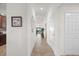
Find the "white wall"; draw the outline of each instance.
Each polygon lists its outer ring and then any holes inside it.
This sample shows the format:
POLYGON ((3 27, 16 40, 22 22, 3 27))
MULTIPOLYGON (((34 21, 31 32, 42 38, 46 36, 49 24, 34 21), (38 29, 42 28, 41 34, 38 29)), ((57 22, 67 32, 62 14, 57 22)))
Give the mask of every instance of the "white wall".
POLYGON ((0 13, 2 13, 6 14, 6 3, 0 3, 0 13))
POLYGON ((15 55, 16 57, 17 55, 27 55, 28 54, 28 49, 25 47, 28 46, 28 43, 27 43, 28 40, 26 39, 25 34, 27 36, 25 33, 27 33, 25 30, 26 28, 25 27, 26 25, 24 25, 26 21, 26 16, 25 16, 26 14, 25 14, 26 9, 25 9, 25 4, 7 4, 7 55, 15 55), (22 16, 22 21, 23 21, 23 24, 22 27, 13 27, 11 26, 11 16, 22 16), (25 33, 24 32, 25 32, 25 33))
MULTIPOLYGON (((30 32, 30 38, 32 38, 29 40, 30 47, 29 50, 30 50, 30 56, 34 47, 37 39, 36 39, 36 23, 35 23, 35 19, 32 16, 31 19, 29 20, 31 23, 29 23, 31 26, 29 26, 30 27, 30 30, 31 32, 30 32)), ((31 9, 32 10, 32 9, 31 9)), ((33 12, 32 13, 33 13, 33 12)), ((33 15, 33 14, 32 14, 33 15)), ((28 32, 29 32, 29 31, 28 32)))
POLYGON ((61 9, 61 5, 60 8, 59 6, 53 15, 54 20, 55 24, 55 41, 54 41, 55 43, 54 47, 56 48, 54 48, 56 55, 63 55, 64 53, 64 17, 63 16, 65 15, 62 15, 61 9))
MULTIPOLYGON (((65 13, 70 12, 79 12, 79 4, 64 4, 61 8, 61 12, 60 10, 61 15, 60 18, 63 22, 63 24, 61 24, 62 27, 61 28, 63 31, 62 33, 64 33, 64 29, 63 26, 64 28, 64 20, 66 20, 65 17, 65 13)), ((65 45, 64 42, 66 41, 63 40, 65 36, 62 36, 61 39, 61 43, 60 41, 61 45, 60 43, 61 48, 60 46, 61 50, 60 48, 61 51, 63 48, 64 52, 61 53, 64 54, 65 54, 65 45), (63 42, 63 43, 62 44, 62 42, 63 42)), ((74 42, 75 44, 77 43, 75 42, 74 42)), ((62 34, 62 35, 63 35, 64 34, 62 34)), ((72 41, 72 43, 73 43, 73 42, 72 41)), ((73 46, 73 48, 74 48, 74 47, 73 46)))
POLYGON ((22 55, 20 56, 24 55, 22 56, 27 55, 31 55, 31 53, 34 43, 32 39, 33 37, 31 39, 31 21, 32 13, 30 8, 28 4, 24 4, 18 3, 20 4, 14 3, 16 4, 7 4, 7 55, 14 55, 12 56, 16 55, 15 56, 19 55, 17 56, 22 55), (22 25, 23 23, 22 27, 12 27, 11 24, 11 16, 22 16, 22 25))
POLYGON ((60 43, 60 36, 61 34, 60 29, 61 31, 60 24, 60 20, 59 16, 60 18, 59 14, 60 10, 58 7, 56 10, 52 15, 54 17, 52 17, 54 20, 54 47, 53 47, 55 55, 60 55, 60 49, 59 51, 60 47, 59 45, 60 43))
POLYGON ((60 37, 61 33, 60 32, 61 29, 60 24, 61 20, 60 22, 60 15, 59 11, 60 13, 60 8, 59 7, 55 7, 53 10, 51 7, 50 13, 51 13, 47 20, 47 41, 50 46, 53 50, 55 55, 60 55, 60 49, 59 51, 60 47, 59 45, 60 37))
MULTIPOLYGON (((79 12, 79 7, 78 9, 79 5, 77 4, 63 4, 58 8, 57 8, 55 12, 52 14, 52 18, 49 20, 54 20, 54 24, 55 28, 54 26, 55 30, 55 39, 53 40, 52 38, 52 41, 50 37, 50 41, 48 40, 49 45, 51 46, 54 51, 55 55, 65 55, 65 47, 64 34, 65 33, 64 30, 65 30, 64 27, 65 13, 68 12, 79 12), (54 41, 54 44, 49 43, 52 42, 53 43, 54 41)), ((52 22, 53 24, 53 21, 49 21, 49 23, 52 22)), ((51 32, 49 31, 48 31, 49 33, 51 32)), ((49 26, 50 26, 50 25, 49 24, 49 26)), ((49 35, 49 34, 48 33, 48 35, 49 35)), ((50 33, 50 35, 51 35, 51 34, 50 33)), ((52 37, 53 37, 53 36, 52 35, 52 37)))

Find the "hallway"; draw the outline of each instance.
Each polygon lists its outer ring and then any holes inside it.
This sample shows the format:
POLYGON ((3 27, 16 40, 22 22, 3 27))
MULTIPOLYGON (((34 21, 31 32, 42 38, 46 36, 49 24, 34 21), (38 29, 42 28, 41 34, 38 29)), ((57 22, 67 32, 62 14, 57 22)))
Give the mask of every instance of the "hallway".
POLYGON ((46 40, 47 39, 42 39, 38 38, 38 40, 36 42, 32 52, 32 56, 54 56, 54 53, 52 49, 48 44, 46 40))

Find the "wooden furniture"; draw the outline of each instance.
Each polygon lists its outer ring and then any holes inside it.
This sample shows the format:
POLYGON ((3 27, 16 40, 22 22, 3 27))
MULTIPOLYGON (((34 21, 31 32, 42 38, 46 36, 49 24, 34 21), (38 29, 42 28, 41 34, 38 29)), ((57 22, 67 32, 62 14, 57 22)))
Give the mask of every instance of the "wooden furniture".
POLYGON ((0 16, 0 28, 6 28, 6 16, 0 16))
POLYGON ((0 46, 2 46, 2 45, 6 44, 6 34, 0 34, 0 46))

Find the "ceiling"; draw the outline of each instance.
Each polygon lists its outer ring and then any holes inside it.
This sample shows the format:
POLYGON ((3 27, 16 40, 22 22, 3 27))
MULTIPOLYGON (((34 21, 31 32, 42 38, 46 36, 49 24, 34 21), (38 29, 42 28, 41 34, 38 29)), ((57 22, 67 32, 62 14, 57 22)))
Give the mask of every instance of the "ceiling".
POLYGON ((6 3, 0 3, 0 15, 6 15, 6 3))
POLYGON ((38 3, 34 4, 31 4, 31 5, 33 12, 33 16, 36 21, 37 24, 44 24, 46 21, 48 16, 50 15, 48 14, 54 12, 56 8, 60 6, 62 4, 56 3, 38 3))
POLYGON ((40 15, 45 16, 51 7, 52 10, 52 12, 54 8, 55 10, 55 8, 60 6, 60 4, 58 3, 48 3, 50 4, 46 3, 40 3, 36 4, 33 4, 32 7, 34 10, 36 15, 40 15))

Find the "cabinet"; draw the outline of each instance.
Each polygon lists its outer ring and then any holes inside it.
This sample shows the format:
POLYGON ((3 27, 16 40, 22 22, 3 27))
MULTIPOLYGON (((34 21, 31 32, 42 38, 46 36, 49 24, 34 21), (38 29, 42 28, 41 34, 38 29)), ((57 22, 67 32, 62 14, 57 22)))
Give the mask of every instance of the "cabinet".
POLYGON ((6 44, 6 34, 0 34, 0 46, 2 46, 2 45, 6 44))
POLYGON ((0 16, 0 28, 4 28, 5 30, 6 24, 6 16, 0 16))

